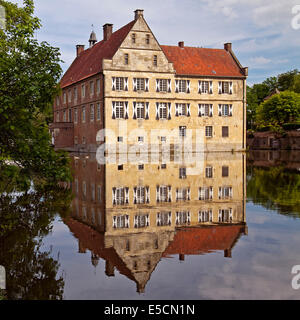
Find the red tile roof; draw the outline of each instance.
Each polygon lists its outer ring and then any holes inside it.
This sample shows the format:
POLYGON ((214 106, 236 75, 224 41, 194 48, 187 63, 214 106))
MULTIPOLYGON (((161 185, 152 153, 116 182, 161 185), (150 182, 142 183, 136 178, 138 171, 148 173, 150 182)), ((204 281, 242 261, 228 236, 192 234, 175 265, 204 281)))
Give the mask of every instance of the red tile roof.
POLYGON ((162 49, 169 61, 173 63, 177 75, 191 75, 231 77, 244 77, 244 75, 232 56, 230 52, 224 49, 215 49, 203 48, 189 47, 169 46, 161 45, 162 49))
POLYGON ((189 227, 181 228, 177 230, 173 241, 169 245, 163 254, 164 257, 171 255, 178 254, 183 254, 192 255, 203 254, 211 252, 218 250, 223 250, 232 248, 239 236, 244 230, 244 225, 233 225, 225 226, 217 225, 219 226, 199 227, 189 227))
POLYGON ((98 73, 102 71, 102 63, 103 59, 111 59, 114 55, 125 38, 135 23, 135 19, 129 23, 120 29, 114 32, 111 36, 107 42, 103 40, 97 43, 92 47, 87 49, 78 56, 73 62, 62 78, 60 84, 62 88, 89 77, 98 73))

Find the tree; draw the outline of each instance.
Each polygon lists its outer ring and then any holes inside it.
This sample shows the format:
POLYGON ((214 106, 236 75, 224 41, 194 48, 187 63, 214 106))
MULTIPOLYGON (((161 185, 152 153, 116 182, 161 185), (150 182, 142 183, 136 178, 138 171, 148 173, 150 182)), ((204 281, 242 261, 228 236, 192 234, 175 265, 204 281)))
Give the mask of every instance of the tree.
POLYGON ((276 77, 270 77, 265 80, 264 80, 262 84, 266 86, 268 89, 268 93, 264 98, 270 93, 276 89, 277 87, 278 89, 278 78, 276 77))
POLYGON ((51 118, 51 108, 54 97, 60 92, 57 84, 62 72, 60 65, 60 54, 58 49, 52 47, 46 42, 39 43, 34 37, 35 32, 41 27, 40 20, 34 16, 34 5, 32 0, 23 0, 23 7, 19 7, 11 2, 0 0, 0 5, 4 7, 6 12, 6 30, 0 29, 0 132, 0 167, 4 165, 6 159, 10 159, 25 170, 37 173, 48 179, 57 180, 67 180, 71 178, 68 169, 68 159, 65 153, 61 152, 56 153, 51 146, 47 119, 51 118))
POLYGON ((297 93, 300 93, 300 74, 299 74, 294 77, 294 81, 293 85, 292 90, 293 91, 297 93))
POLYGON ((279 94, 274 95, 269 99, 265 101, 258 107, 257 112, 257 121, 264 126, 268 125, 281 126, 285 123, 294 123, 300 120, 300 94, 288 91, 286 91, 279 94))
POLYGON ((299 71, 296 69, 278 75, 278 87, 279 91, 281 91, 292 90, 294 83, 295 76, 299 74, 299 71))

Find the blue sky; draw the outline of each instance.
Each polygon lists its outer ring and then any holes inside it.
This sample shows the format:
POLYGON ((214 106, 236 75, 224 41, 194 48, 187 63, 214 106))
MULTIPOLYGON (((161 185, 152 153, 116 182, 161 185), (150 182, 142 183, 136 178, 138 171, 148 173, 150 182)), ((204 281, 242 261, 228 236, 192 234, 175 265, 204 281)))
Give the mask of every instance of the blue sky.
MULTIPOLYGON (((35 0, 36 14, 42 21, 42 28, 38 33, 38 38, 60 48, 62 57, 65 62, 62 66, 65 71, 75 57, 75 44, 83 44, 87 46, 92 24, 97 35, 98 41, 102 39, 102 25, 106 23, 114 23, 114 31, 133 20, 133 11, 138 8, 143 9, 145 18, 160 44, 171 45, 177 45, 178 41, 184 41, 187 46, 222 48, 225 42, 232 42, 234 51, 243 66, 249 66, 248 84, 262 82, 265 78, 300 67, 300 29, 296 30, 292 27, 292 19, 297 19, 291 9, 296 5, 300 5, 300 0, 184 0, 150 0, 125 0, 35 0)), ((10 0, 16 3, 22 4, 22 0, 10 0)), ((300 15, 298 20, 300 25, 300 15)))

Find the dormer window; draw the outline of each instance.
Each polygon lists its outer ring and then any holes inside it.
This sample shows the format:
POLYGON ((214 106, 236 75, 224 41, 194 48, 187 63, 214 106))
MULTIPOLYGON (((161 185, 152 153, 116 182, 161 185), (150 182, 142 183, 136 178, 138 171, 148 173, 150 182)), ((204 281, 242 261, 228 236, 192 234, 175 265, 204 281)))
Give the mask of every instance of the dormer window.
POLYGON ((124 56, 124 61, 125 65, 128 65, 129 63, 129 56, 130 55, 126 54, 124 56))
POLYGON ((154 55, 153 60, 153 65, 156 66, 157 66, 157 55, 154 55))
POLYGON ((135 44, 136 42, 136 35, 134 32, 132 35, 132 43, 135 44))
POLYGON ((146 36, 146 44, 150 44, 150 36, 148 33, 146 36))

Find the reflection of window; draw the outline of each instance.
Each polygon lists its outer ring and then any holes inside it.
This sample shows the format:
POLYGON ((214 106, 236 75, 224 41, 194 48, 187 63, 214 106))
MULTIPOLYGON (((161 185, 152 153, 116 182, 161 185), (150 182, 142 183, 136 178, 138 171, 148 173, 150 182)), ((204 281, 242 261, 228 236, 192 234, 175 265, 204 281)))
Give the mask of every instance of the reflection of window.
POLYGON ((134 187, 134 204, 140 204, 149 203, 150 201, 150 190, 148 186, 136 186, 138 187, 134 187))
POLYGON ((129 228, 129 216, 127 215, 115 215, 117 216, 113 216, 113 228, 129 228))
POLYGON ((209 210, 205 210, 199 211, 198 216, 198 221, 201 222, 212 222, 212 209, 207 209, 209 210))
POLYGON ((176 212, 176 225, 189 225, 190 223, 190 212, 186 211, 179 211, 181 212, 176 212))
POLYGON ((179 137, 186 137, 186 126, 179 126, 179 137))
POLYGON ((137 228, 141 228, 149 226, 149 214, 138 214, 140 215, 135 215, 134 220, 134 227, 137 228))
POLYGON ((171 212, 159 212, 158 214, 157 212, 157 216, 156 223, 157 221, 157 226, 167 226, 171 225, 171 214, 172 216, 171 212))
POLYGON ((188 188, 179 188, 177 189, 176 190, 176 201, 183 201, 190 200, 190 189, 188 188))
POLYGON ((232 222, 233 217, 232 214, 232 209, 230 208, 228 209, 219 209, 218 220, 220 222, 232 222))
POLYGON ((180 168, 179 169, 179 178, 181 179, 185 179, 186 177, 186 168, 184 167, 180 168))
POLYGON ((208 187, 204 186, 206 187, 200 187, 199 190, 199 200, 212 200, 213 196, 213 188, 212 186, 208 187))

